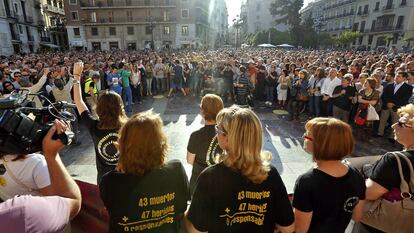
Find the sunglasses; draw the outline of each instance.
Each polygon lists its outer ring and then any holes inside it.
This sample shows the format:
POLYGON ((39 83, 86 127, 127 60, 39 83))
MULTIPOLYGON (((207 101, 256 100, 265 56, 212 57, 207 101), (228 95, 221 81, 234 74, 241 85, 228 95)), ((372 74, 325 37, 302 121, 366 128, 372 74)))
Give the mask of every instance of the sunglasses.
POLYGON ((305 140, 313 141, 313 138, 310 137, 305 134, 302 136, 305 140))
POLYGON ((411 126, 403 122, 399 121, 397 123, 399 127, 404 128, 413 128, 413 126, 411 126))
POLYGON ((215 125, 215 130, 216 134, 225 135, 226 135, 226 132, 221 129, 220 129, 218 125, 215 125))

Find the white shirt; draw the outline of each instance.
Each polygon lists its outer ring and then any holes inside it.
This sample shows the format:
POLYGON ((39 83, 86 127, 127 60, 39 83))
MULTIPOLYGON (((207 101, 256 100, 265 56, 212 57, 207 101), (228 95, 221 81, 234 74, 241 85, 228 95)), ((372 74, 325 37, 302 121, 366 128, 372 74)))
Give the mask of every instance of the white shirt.
POLYGON ((16 156, 8 155, 3 156, 0 160, 0 164, 4 164, 3 157, 6 162, 7 166, 6 171, 0 178, 0 199, 6 200, 11 198, 17 195, 25 195, 29 194, 37 196, 41 195, 37 190, 47 187, 51 184, 50 179, 49 173, 46 161, 43 155, 37 154, 30 154, 24 159, 12 161, 16 156), (25 187, 19 183, 15 182, 10 173, 12 173, 16 179, 26 186, 25 187))
POLYGON ((395 83, 394 92, 394 96, 395 94, 404 83, 405 82, 401 82, 400 84, 395 83))
POLYGON ((336 86, 337 86, 341 85, 342 81, 338 78, 336 77, 333 79, 332 79, 329 77, 325 79, 321 88, 321 94, 323 95, 327 95, 331 97, 332 97, 333 92, 336 86))

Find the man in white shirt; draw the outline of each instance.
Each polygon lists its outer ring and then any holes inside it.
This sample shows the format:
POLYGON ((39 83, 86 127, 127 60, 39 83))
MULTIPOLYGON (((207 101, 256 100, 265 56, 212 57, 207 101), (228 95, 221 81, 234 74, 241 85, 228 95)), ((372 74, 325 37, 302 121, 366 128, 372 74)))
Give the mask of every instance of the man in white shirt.
POLYGON ((331 68, 329 72, 329 76, 328 77, 324 82, 321 89, 321 93, 323 97, 322 100, 322 111, 323 115, 328 116, 332 116, 333 114, 333 102, 331 98, 333 94, 334 88, 340 85, 341 85, 341 81, 342 80, 337 77, 337 71, 335 68, 331 68))

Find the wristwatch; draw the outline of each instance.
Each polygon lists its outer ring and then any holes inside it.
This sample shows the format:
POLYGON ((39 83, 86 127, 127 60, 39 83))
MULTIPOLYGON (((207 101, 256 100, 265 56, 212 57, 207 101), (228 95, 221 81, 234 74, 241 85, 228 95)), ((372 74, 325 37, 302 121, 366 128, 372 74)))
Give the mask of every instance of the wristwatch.
POLYGON ((75 80, 74 79, 73 84, 80 84, 80 81, 79 80, 75 80))

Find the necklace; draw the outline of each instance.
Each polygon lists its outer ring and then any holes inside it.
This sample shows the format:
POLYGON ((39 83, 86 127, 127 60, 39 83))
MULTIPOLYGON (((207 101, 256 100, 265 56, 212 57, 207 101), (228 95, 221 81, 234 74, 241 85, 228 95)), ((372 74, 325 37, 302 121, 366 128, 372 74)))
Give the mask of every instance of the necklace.
POLYGON ((213 143, 216 141, 217 137, 217 135, 215 135, 211 141, 209 146, 208 149, 206 157, 206 163, 210 166, 216 163, 216 156, 214 155, 212 156, 212 153, 214 154, 216 151, 216 149, 218 145, 218 143, 213 143), (212 163, 211 159, 213 157, 213 161, 212 163))

